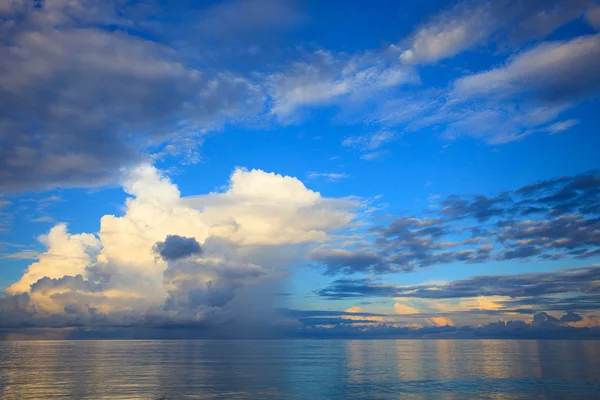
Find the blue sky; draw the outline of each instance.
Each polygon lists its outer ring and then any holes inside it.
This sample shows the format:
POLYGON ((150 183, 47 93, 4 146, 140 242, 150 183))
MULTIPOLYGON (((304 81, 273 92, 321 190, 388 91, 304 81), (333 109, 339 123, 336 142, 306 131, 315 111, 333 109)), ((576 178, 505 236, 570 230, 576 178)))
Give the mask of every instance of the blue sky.
POLYGON ((545 329, 585 335, 599 326, 600 195, 598 94, 600 90, 600 4, 591 0, 377 1, 367 4, 340 1, 244 0, 190 2, 63 0, 31 2, 0 0, 0 26, 6 38, 0 46, 0 280, 4 327, 71 329, 75 326, 110 327, 191 325, 215 335, 233 324, 243 332, 275 332, 286 335, 351 335, 456 333, 466 325, 497 335, 493 323, 503 320, 503 329, 545 329))

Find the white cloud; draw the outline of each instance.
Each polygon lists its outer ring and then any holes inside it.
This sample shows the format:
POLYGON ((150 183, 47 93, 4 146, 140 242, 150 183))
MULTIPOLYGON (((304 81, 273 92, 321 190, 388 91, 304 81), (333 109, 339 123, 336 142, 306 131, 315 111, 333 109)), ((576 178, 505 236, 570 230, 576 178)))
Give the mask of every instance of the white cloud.
POLYGON ((379 148, 386 143, 394 140, 398 136, 394 133, 389 131, 381 131, 379 132, 356 136, 352 136, 345 139, 342 143, 344 146, 349 147, 355 148, 364 151, 371 151, 375 150, 379 148))
POLYGON ((458 112, 453 115, 447 115, 445 120, 446 126, 443 132, 443 137, 450 140, 465 136, 477 139, 492 145, 500 145, 520 140, 539 131, 541 127, 557 118, 569 105, 558 104, 554 106, 541 106, 537 107, 528 105, 518 106, 514 104, 500 102, 495 104, 484 103, 477 105, 469 103, 457 108, 458 112))
POLYGON ((47 216, 44 216, 32 219, 31 218, 31 222, 36 222, 49 223, 54 222, 54 218, 47 216))
POLYGON ((361 155, 361 159, 368 160, 368 161, 377 159, 382 157, 389 153, 387 150, 382 150, 380 151, 374 151, 365 153, 361 155))
POLYGON ((412 68, 390 64, 380 54, 364 54, 350 57, 346 57, 321 50, 314 53, 308 61, 294 63, 290 69, 284 72, 275 74, 270 77, 270 94, 273 105, 270 112, 280 120, 285 121, 292 117, 294 112, 304 107, 325 106, 356 96, 355 100, 362 100, 372 94, 385 89, 395 87, 400 85, 418 82, 418 77, 412 68))
POLYGON ((34 250, 23 250, 14 253, 6 254, 2 255, 1 258, 8 259, 37 259, 39 255, 39 252, 34 250))
POLYGON ((362 205, 353 200, 324 198, 319 193, 309 190, 298 179, 257 170, 235 169, 226 191, 182 198, 177 187, 151 165, 142 165, 124 172, 123 189, 132 196, 127 199, 125 212, 123 216, 106 215, 101 218, 99 231, 95 234, 70 234, 65 224, 58 224, 39 240, 48 247, 16 283, 5 291, 10 295, 29 293, 30 305, 43 315, 50 313, 61 315, 66 320, 76 316, 91 323, 109 320, 125 324, 145 318, 156 318, 165 322, 217 320, 232 312, 229 305, 246 288, 282 278, 292 263, 302 258, 307 251, 306 244, 328 242, 332 232, 349 226, 355 217, 353 211, 362 205), (156 243, 164 243, 168 235, 178 235, 178 243, 195 243, 202 247, 174 259, 165 260, 156 253, 156 243))
POLYGON ((436 17, 429 23, 422 27, 414 33, 409 45, 400 55, 400 60, 408 64, 431 63, 457 54, 487 39, 495 28, 495 22, 488 2, 483 2, 475 7, 461 3, 453 9, 436 17))
POLYGON ((514 57, 504 66, 489 71, 468 76, 457 80, 455 84, 455 91, 458 96, 471 97, 488 96, 492 95, 501 98, 511 96, 518 93, 546 100, 559 100, 594 93, 600 86, 600 34, 590 36, 581 36, 565 42, 550 42, 541 44, 514 57))
POLYGON ((313 179, 324 178, 331 181, 337 181, 341 179, 349 178, 351 176, 350 175, 343 173, 326 173, 312 172, 308 174, 308 178, 313 179))
POLYGON ((579 124, 580 121, 576 119, 571 119, 563 121, 557 122, 543 129, 545 130, 551 134, 556 134, 568 130, 573 127, 579 124))
POLYGON ((393 47, 401 49, 400 60, 407 64, 419 64, 434 63, 443 59, 452 57, 464 51, 490 42, 502 40, 515 43, 544 37, 561 26, 576 19, 585 11, 588 0, 532 0, 524 2, 516 2, 509 0, 483 0, 478 2, 464 1, 447 11, 440 13, 414 32, 406 43, 393 47))
POLYGON ((31 264, 20 280, 9 287, 5 292, 9 294, 17 294, 29 291, 30 285, 45 277, 52 278, 61 278, 66 275, 74 276, 85 273, 85 269, 97 255, 100 250, 100 241, 93 234, 68 234, 66 224, 58 224, 52 228, 48 234, 40 237, 39 241, 47 247, 47 251, 38 255, 38 262, 31 264))
POLYGON ((485 72, 471 74, 459 79, 446 91, 440 90, 424 92, 402 97, 381 107, 369 120, 380 125, 385 129, 403 130, 409 132, 430 128, 437 130, 443 138, 453 140, 462 137, 469 137, 493 145, 499 145, 521 140, 530 135, 541 132, 557 133, 571 128, 577 124, 577 120, 556 121, 560 116, 581 101, 596 96, 600 85, 600 34, 589 36, 581 36, 568 41, 546 42, 510 57, 505 64, 485 72))
POLYGON ((344 147, 349 147, 357 150, 362 153, 361 155, 361 159, 368 160, 372 160, 384 156, 388 152, 385 150, 380 150, 381 147, 386 144, 397 139, 398 135, 396 133, 386 130, 382 130, 382 131, 349 137, 344 139, 342 143, 344 147))

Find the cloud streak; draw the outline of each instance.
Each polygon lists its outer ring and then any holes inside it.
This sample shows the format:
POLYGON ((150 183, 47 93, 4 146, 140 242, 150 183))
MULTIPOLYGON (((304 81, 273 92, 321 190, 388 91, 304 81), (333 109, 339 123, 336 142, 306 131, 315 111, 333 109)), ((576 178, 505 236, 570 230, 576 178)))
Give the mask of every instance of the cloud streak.
POLYGON ((391 272, 405 272, 436 265, 458 262, 471 264, 495 261, 515 261, 528 262, 536 260, 585 259, 599 254, 600 242, 600 208, 600 179, 598 171, 593 170, 579 175, 562 177, 536 183, 494 196, 475 195, 471 196, 452 195, 440 200, 440 207, 423 211, 429 217, 400 217, 391 219, 387 225, 370 226, 370 233, 357 242, 347 242, 341 247, 326 246, 313 251, 311 259, 324 266, 327 275, 366 273, 384 274, 391 272))

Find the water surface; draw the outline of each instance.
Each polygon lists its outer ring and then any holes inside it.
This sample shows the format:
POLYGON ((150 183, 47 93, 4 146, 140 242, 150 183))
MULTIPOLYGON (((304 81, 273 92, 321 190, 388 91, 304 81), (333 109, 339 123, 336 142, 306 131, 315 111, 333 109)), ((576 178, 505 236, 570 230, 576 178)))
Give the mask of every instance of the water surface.
POLYGON ((68 341, 0 342, 0 399, 11 399, 330 399, 587 399, 600 398, 600 341, 434 340, 319 340, 283 340, 279 341, 68 341))

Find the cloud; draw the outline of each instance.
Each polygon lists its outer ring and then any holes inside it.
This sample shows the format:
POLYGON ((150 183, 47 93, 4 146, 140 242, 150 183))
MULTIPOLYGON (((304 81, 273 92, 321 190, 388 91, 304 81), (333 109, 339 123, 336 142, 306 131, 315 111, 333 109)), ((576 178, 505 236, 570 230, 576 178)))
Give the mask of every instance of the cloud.
POLYGON ((359 307, 350 307, 353 312, 341 311, 313 311, 285 310, 287 316, 293 316, 299 325, 284 333, 287 337, 330 338, 338 337, 355 338, 513 338, 557 338, 567 339, 598 338, 600 334, 598 320, 592 316, 582 316, 574 312, 568 312, 556 317, 546 312, 534 313, 527 320, 506 318, 498 320, 498 315, 489 322, 475 326, 458 324, 447 316, 435 315, 427 317, 415 316, 416 320, 424 323, 402 321, 398 319, 404 316, 366 313, 359 307))
POLYGON ((380 132, 365 134, 364 135, 352 136, 346 138, 342 141, 343 146, 355 149, 362 153, 361 158, 367 160, 372 160, 386 154, 386 150, 377 150, 384 145, 396 139, 398 135, 389 131, 380 131, 380 132))
POLYGON ((30 221, 33 222, 37 222, 50 223, 54 222, 54 219, 51 217, 47 216, 43 216, 41 217, 35 218, 30 221))
POLYGON ((482 5, 472 8, 463 3, 456 6, 450 11, 440 15, 414 33, 407 49, 402 51, 400 57, 401 61, 408 64, 419 63, 432 63, 444 58, 453 56, 483 41, 489 37, 495 26, 489 23, 492 18, 490 4, 487 2, 482 5))
POLYGON ((167 235, 165 241, 160 241, 155 244, 153 248, 161 257, 165 261, 173 260, 194 255, 199 255, 203 252, 200 245, 195 238, 188 238, 176 235, 167 235))
POLYGON ((493 95, 501 97, 505 97, 520 94, 544 101, 560 101, 592 95, 600 88, 600 38, 600 34, 590 36, 581 36, 566 42, 551 42, 543 43, 514 57, 504 66, 485 72, 468 76, 457 80, 455 84, 456 93, 460 96, 476 97, 493 95))
POLYGON ((343 249, 315 249, 310 254, 310 259, 319 262, 326 266, 325 274, 330 275, 334 275, 342 273, 353 273, 361 271, 366 272, 377 266, 381 261, 380 257, 376 254, 371 252, 354 251, 350 251, 343 249))
POLYGON ((341 315, 341 319, 345 319, 351 321, 354 326, 359 325, 369 325, 374 323, 379 324, 385 322, 386 320, 384 316, 372 315, 367 315, 360 306, 354 306, 345 310, 345 314, 341 315))
POLYGON ((432 317, 428 319, 429 324, 432 326, 444 327, 447 326, 455 326, 454 322, 449 318, 441 316, 435 316, 437 317, 432 317))
POLYGON ((14 253, 7 254, 3 254, 1 258, 6 259, 37 259, 39 255, 39 252, 35 250, 21 250, 23 251, 18 251, 14 253))
POLYGON ((198 25, 200 30, 210 37, 219 37, 223 39, 241 38, 239 36, 255 35, 259 32, 265 32, 297 26, 305 21, 306 17, 298 6, 298 2, 294 0, 228 0, 217 4, 203 11, 198 25))
POLYGON ((544 129, 547 131, 551 134, 557 134, 570 129, 575 126, 579 124, 580 121, 576 119, 571 119, 567 120, 554 123, 544 129))
POLYGON ((585 14, 585 18, 592 27, 598 31, 600 31, 600 5, 591 4, 585 14))
POLYGON ((278 282, 289 273, 287 269, 304 257, 312 245, 331 241, 330 234, 353 223, 355 209, 362 206, 353 200, 324 198, 319 193, 309 190, 298 179, 254 170, 235 169, 225 191, 192 197, 181 197, 178 188, 157 169, 145 163, 125 172, 122 185, 129 196, 123 216, 106 215, 101 218, 98 233, 68 233, 66 224, 58 224, 39 240, 48 248, 28 268, 20 279, 6 290, 7 299, 2 302, 13 307, 4 311, 17 326, 21 323, 31 326, 176 326, 198 324, 215 328, 221 326, 267 329, 274 321, 272 299, 278 291, 278 282))
POLYGON ((13 2, 5 26, 5 39, 0 47, 2 62, 0 84, 0 120, 0 136, 4 144, 0 153, 0 192, 30 189, 45 189, 57 186, 95 186, 116 180, 119 167, 131 166, 140 161, 143 152, 173 138, 194 137, 228 119, 256 113, 263 105, 260 89, 249 81, 224 70, 217 73, 208 69, 201 71, 183 62, 175 51, 166 45, 132 34, 134 21, 128 18, 127 11, 108 3, 84 0, 72 2, 44 2, 37 8, 30 2, 13 2), (108 24, 118 29, 107 29, 108 24))
POLYGON ((419 64, 434 63, 443 59, 452 57, 466 50, 495 41, 519 42, 542 38, 563 25, 579 17, 585 11, 588 0, 565 0, 553 1, 535 0, 524 2, 505 0, 475 2, 465 1, 459 3, 451 9, 441 13, 415 31, 407 42, 398 46, 402 51, 399 59, 406 64, 419 64))
POLYGON ((395 135, 391 132, 385 131, 380 132, 368 134, 358 136, 352 136, 345 139, 342 144, 347 147, 355 148, 364 151, 370 151, 375 150, 379 148, 384 144, 395 139, 395 135))
POLYGON ((308 174, 308 178, 311 179, 315 179, 322 178, 326 179, 330 181, 337 181, 341 179, 345 179, 350 177, 350 175, 349 174, 341 173, 336 173, 312 172, 308 174))
POLYGON ((361 159, 368 160, 368 161, 377 159, 382 157, 389 153, 387 150, 382 150, 380 151, 374 151, 366 153, 365 152, 362 156, 361 154, 361 159))
POLYGON ((100 250, 100 241, 92 234, 68 234, 66 224, 57 224, 52 228, 48 234, 40 237, 39 241, 47 247, 47 251, 39 254, 38 261, 30 265, 25 273, 19 281, 10 286, 6 291, 9 294, 15 294, 27 292, 32 284, 45 277, 52 279, 62 278, 64 276, 75 276, 79 274, 84 270, 86 266, 91 264, 93 258, 97 255, 100 250))
MULTIPOLYGON (((384 130, 394 129, 405 133, 433 129, 438 131, 443 139, 452 140, 467 137, 492 145, 501 145, 521 140, 533 134, 546 133, 553 134, 576 126, 575 120, 559 121, 559 117, 582 101, 595 97, 600 87, 597 61, 600 41, 598 35, 584 35, 561 41, 538 42, 509 56, 503 64, 486 71, 465 71, 465 76, 456 79, 449 87, 399 93, 394 100, 380 104, 367 120, 380 126, 384 130)), ((542 38, 559 27, 580 17, 589 5, 590 1, 539 1, 523 2, 496 0, 477 2, 463 2, 433 19, 415 32, 410 39, 393 48, 401 52, 400 58, 407 64, 433 63, 479 45, 490 47, 497 43, 500 52, 515 48, 524 41, 542 38)))
POLYGON ((395 303, 393 307, 396 314, 402 315, 403 314, 419 314, 420 310, 414 307, 399 303, 395 303))
POLYGON ((0 198, 0 232, 4 231, 10 224, 10 214, 7 213, 3 211, 4 208, 11 205, 12 204, 10 201, 0 198))
POLYGON ((401 85, 418 83, 419 80, 412 68, 398 65, 390 62, 384 55, 367 53, 356 55, 333 54, 327 51, 319 50, 310 55, 304 61, 294 63, 283 72, 272 74, 269 78, 269 94, 273 103, 270 113, 283 122, 293 120, 295 112, 307 107, 327 106, 350 100, 363 101, 372 94, 401 85))
MULTIPOLYGON (((369 279, 339 279, 328 287, 319 291, 319 295, 334 299, 366 297, 416 298, 421 299, 453 299, 498 296, 511 298, 503 306, 511 305, 515 299, 523 299, 523 304, 515 302, 516 305, 531 304, 536 305, 539 297, 544 296, 564 294, 572 294, 583 296, 597 291, 597 283, 600 279, 600 267, 592 266, 588 267, 562 269, 557 271, 510 275, 497 275, 477 276, 440 284, 424 284, 409 286, 403 286, 377 283, 369 279)), ((561 299, 568 303, 576 299, 567 297, 561 299)), ((600 301, 600 297, 596 297, 594 301, 600 301)))
MULTIPOLYGON (((514 57, 505 66, 459 79, 454 90, 435 94, 403 90, 421 82, 415 64, 434 62, 486 42, 515 43, 544 36, 581 15, 588 6, 588 1, 508 1, 463 2, 420 27, 405 41, 388 49, 348 53, 319 50, 310 52, 294 51, 295 62, 262 62, 255 70, 238 71, 240 51, 214 44, 296 26, 307 19, 297 1, 231 0, 189 11, 195 27, 190 30, 188 19, 176 31, 193 32, 185 38, 170 36, 169 18, 156 18, 160 5, 142 11, 132 5, 94 0, 80 0, 67 2, 10 2, 3 9, 5 39, 0 48, 2 61, 0 85, 0 139, 4 144, 0 153, 0 192, 101 185, 117 182, 119 169, 131 167, 148 158, 178 157, 182 163, 199 162, 198 149, 206 135, 232 123, 247 126, 295 122, 304 110, 319 107, 342 106, 344 110, 394 107, 388 100, 414 95, 426 97, 407 108, 382 111, 377 120, 381 127, 369 137, 348 138, 347 145, 358 150, 362 159, 371 160, 387 154, 382 143, 392 140, 398 124, 403 124, 406 132, 444 124, 442 136, 451 140, 465 135, 496 145, 521 139, 533 133, 567 128, 556 121, 560 114, 574 105, 570 101, 593 95, 598 88, 595 59, 597 36, 579 37, 567 42, 543 43, 514 57), (508 94, 554 100, 549 104, 516 104, 508 94), (576 79, 566 79, 564 71, 576 71, 576 79), (488 88, 490 82, 503 89, 498 93, 488 88), (201 37, 202 46, 192 43, 195 36, 201 37), (155 21, 148 25, 141 16, 155 21)), ((360 122, 372 122, 361 113, 360 122)))
POLYGON ((355 239, 317 249, 313 253, 311 259, 325 267, 325 273, 329 275, 337 274, 407 272, 436 265, 460 262, 469 264, 489 262, 495 260, 529 262, 536 260, 585 259, 600 255, 600 190, 599 171, 593 170, 578 175, 561 177, 539 182, 495 195, 451 195, 438 200, 440 207, 427 209, 422 212, 426 217, 407 216, 392 218, 385 224, 370 226, 367 233, 355 239))

